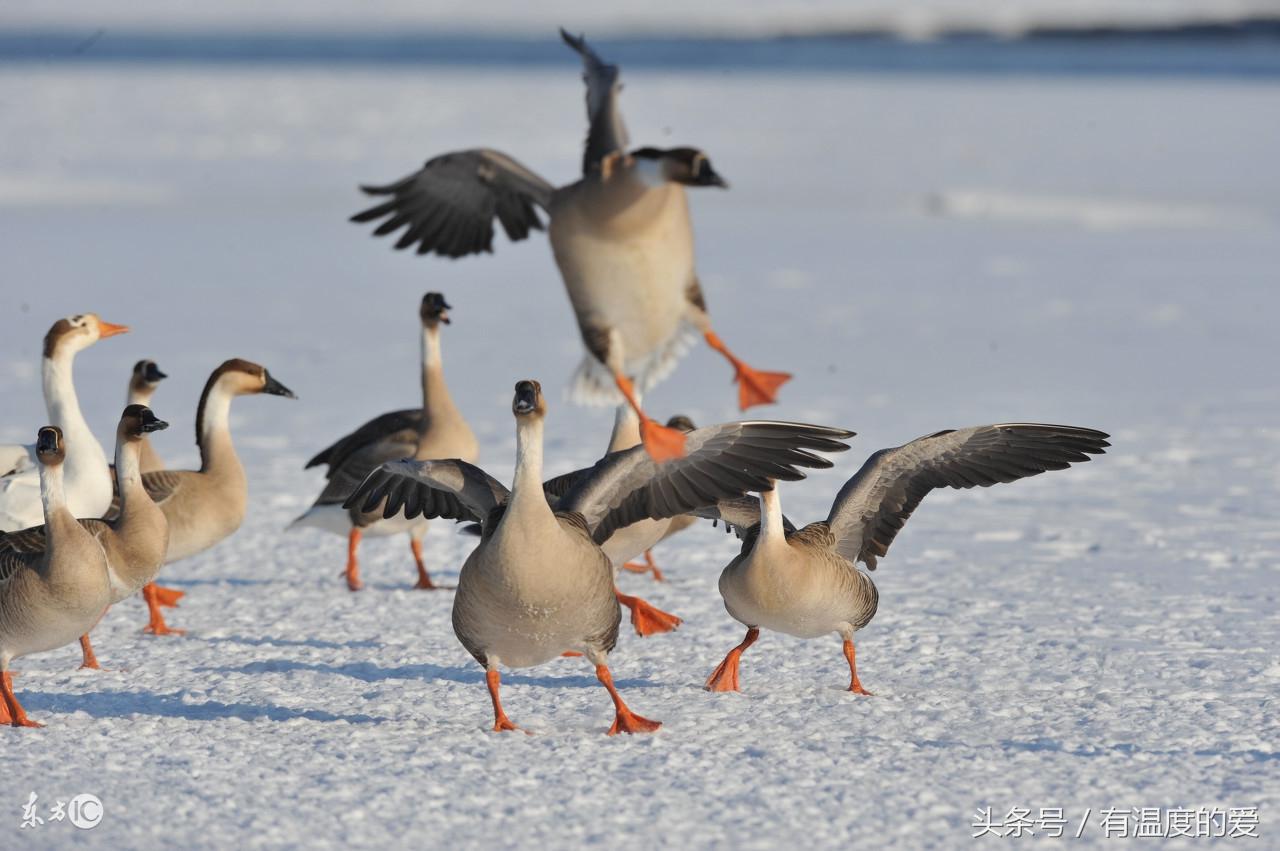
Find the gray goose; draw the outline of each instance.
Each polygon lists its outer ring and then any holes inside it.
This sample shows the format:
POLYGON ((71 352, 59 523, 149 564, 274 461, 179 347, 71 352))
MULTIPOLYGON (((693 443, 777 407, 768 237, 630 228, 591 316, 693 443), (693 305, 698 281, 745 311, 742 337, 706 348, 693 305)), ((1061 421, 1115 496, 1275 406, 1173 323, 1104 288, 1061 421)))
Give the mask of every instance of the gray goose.
POLYGON ((1061 469, 1103 453, 1109 445, 1106 433, 1086 428, 1039 424, 1009 423, 942 431, 873 454, 838 492, 827 519, 791 532, 785 529, 777 488, 762 492, 759 522, 746 531, 741 552, 723 571, 718 584, 728 613, 748 628, 745 637, 706 680, 710 691, 739 691, 739 659, 757 639, 761 628, 809 639, 832 633, 840 634, 851 677, 849 691, 866 695, 857 674, 853 634, 867 625, 876 613, 879 595, 870 577, 855 567, 860 560, 872 571, 920 502, 932 489, 985 487, 1061 469))
POLYGON ((313 526, 344 534, 348 539, 348 559, 345 574, 349 590, 356 591, 362 587, 357 552, 362 536, 408 533, 418 576, 416 589, 437 589, 425 566, 421 544, 428 525, 424 518, 382 518, 381 511, 361 512, 343 508, 343 503, 371 471, 386 461, 410 457, 420 459, 457 458, 473 463, 478 455, 478 444, 472 429, 454 403, 444 377, 440 344, 440 325, 450 323, 450 307, 441 293, 427 292, 418 311, 421 323, 421 381, 423 408, 389 412, 371 420, 314 456, 306 466, 328 465, 327 484, 311 508, 292 523, 290 527, 313 526))
MULTIPOLYGON (((49 545, 34 550, 0 546, 0 722, 19 727, 39 727, 44 725, 29 719, 13 691, 10 664, 14 658, 58 648, 73 642, 96 624, 110 603, 111 592, 106 553, 94 534, 75 518, 67 506, 62 482, 66 448, 60 428, 47 426, 39 430, 35 447, 41 482, 41 496, 49 545)), ((10 536, 1 535, 0 543, 10 536)))
POLYGON ((543 228, 537 209, 547 214, 553 253, 575 313, 586 354, 576 376, 572 394, 581 402, 604 404, 624 399, 638 412, 643 443, 657 460, 680 455, 684 433, 658 425, 643 413, 636 392, 648 390, 672 370, 694 332, 733 364, 742 409, 775 401, 776 390, 790 374, 754 370, 736 357, 713 331, 695 268, 693 234, 685 187, 726 187, 704 152, 691 148, 627 150, 628 137, 618 106, 620 69, 601 60, 583 40, 560 30, 564 41, 583 58, 589 126, 580 179, 559 189, 506 154, 485 148, 456 151, 431 158, 419 171, 388 185, 361 187, 369 195, 390 197, 351 217, 357 224, 383 220, 373 232, 378 237, 406 228, 394 246, 453 258, 492 250, 495 217, 513 242, 543 228))
POLYGON ((616 714, 609 734, 650 732, 660 725, 631 712, 615 689, 606 659, 615 645, 622 615, 613 590, 613 566, 601 546, 617 530, 640 519, 670 517, 767 485, 768 479, 802 479, 801 467, 830 467, 830 462, 810 451, 841 451, 850 431, 789 423, 752 421, 707 427, 688 434, 688 455, 659 465, 640 447, 608 455, 559 500, 558 510, 551 509, 542 478, 543 432, 546 404, 537 381, 520 381, 516 386, 512 409, 516 420, 517 458, 511 491, 475 466, 456 460, 387 462, 372 473, 347 503, 364 511, 383 505, 384 515, 430 516, 481 522, 481 540, 461 569, 453 610, 454 634, 485 670, 496 731, 517 729, 503 711, 499 695, 500 665, 529 668, 567 653, 585 655, 613 700, 616 714))
MULTIPOLYGON (((104 450, 90 429, 80 409, 72 375, 75 355, 99 341, 129 331, 128 327, 107 322, 91 312, 68 317, 55 322, 43 339, 42 386, 49 422, 60 429, 65 436, 68 449, 63 474, 67 507, 76 517, 98 517, 108 510, 112 497, 112 479, 104 450)), ((40 495, 41 489, 35 446, 31 445, 0 446, 0 531, 18 530, 42 524, 44 516, 40 495)))
MULTIPOLYGON (((128 387, 127 404, 135 404, 149 407, 160 381, 168 377, 153 360, 144 359, 137 362, 132 370, 128 387)), ((149 435, 143 434, 140 446, 140 468, 143 473, 164 469, 164 464, 151 442, 149 435)))
MULTIPOLYGON (((162 470, 141 474, 143 487, 163 512, 168 525, 169 534, 164 561, 166 565, 207 550, 236 531, 245 517, 247 502, 247 480, 233 444, 228 423, 231 401, 238 396, 263 394, 297 398, 261 365, 233 357, 212 371, 201 395, 196 414, 196 440, 201 456, 200 470, 162 470)), ((148 582, 141 591, 149 610, 149 622, 144 631, 158 635, 181 635, 184 631, 167 626, 160 606, 173 606, 183 594, 148 582)))

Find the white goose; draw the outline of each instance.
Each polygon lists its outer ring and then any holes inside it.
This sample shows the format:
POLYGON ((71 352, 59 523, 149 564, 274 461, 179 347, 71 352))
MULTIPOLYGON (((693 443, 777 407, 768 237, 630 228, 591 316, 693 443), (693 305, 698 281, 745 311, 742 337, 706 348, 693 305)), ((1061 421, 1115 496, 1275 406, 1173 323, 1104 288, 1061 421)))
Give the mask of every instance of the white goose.
POLYGON ((853 635, 869 623, 878 609, 878 592, 870 577, 856 568, 856 560, 873 570, 918 504, 932 489, 985 487, 1068 467, 1102 453, 1109 445, 1103 432, 1071 426, 1013 423, 943 431, 873 454, 837 494, 827 519, 796 530, 786 530, 777 488, 762 492, 759 523, 745 531, 742 551, 724 570, 718 583, 728 613, 748 628, 744 640, 730 652, 705 683, 710 691, 739 691, 739 660, 765 628, 804 639, 839 633, 851 676, 849 691, 869 695, 858 680, 853 635))
POLYGON ((621 614, 613 589, 613 566, 601 546, 615 531, 642 519, 675 516, 767 484, 769 478, 802 479, 801 467, 829 467, 830 462, 808 450, 841 451, 850 432, 824 427, 761 421, 724 424, 696 430, 687 436, 688 456, 657 465, 641 447, 609 455, 598 463, 551 509, 542 479, 543 429, 546 404, 537 381, 517 382, 512 409, 516 420, 517 460, 511 491, 475 466, 457 460, 388 462, 372 473, 346 504, 365 511, 382 504, 385 515, 445 517, 482 523, 481 541, 462 567, 453 610, 454 631, 462 644, 485 669, 496 731, 518 729, 505 714, 499 697, 500 665, 528 668, 570 652, 585 655, 613 700, 616 715, 609 733, 653 731, 659 724, 632 713, 619 696, 606 663, 617 637, 621 614))
POLYGON ((35 450, 41 482, 41 494, 45 528, 52 546, 42 546, 36 552, 0 547, 0 722, 19 727, 39 727, 44 725, 29 719, 13 691, 10 664, 14 658, 54 649, 74 642, 95 625, 111 602, 111 590, 105 551, 94 535, 77 520, 66 505, 63 468, 66 455, 64 436, 57 427, 47 426, 39 430, 35 450))
MULTIPOLYGON (((68 447, 63 476, 67 509, 76 517, 102 517, 107 511, 112 499, 113 484, 105 452, 89 428, 80 409, 72 375, 74 355, 100 340, 129 331, 128 327, 103 321, 96 314, 88 313, 57 320, 45 336, 42 363, 42 384, 49 422, 60 429, 68 447)), ((39 468, 34 445, 0 445, 0 531, 11 531, 39 525, 43 522, 39 468)))

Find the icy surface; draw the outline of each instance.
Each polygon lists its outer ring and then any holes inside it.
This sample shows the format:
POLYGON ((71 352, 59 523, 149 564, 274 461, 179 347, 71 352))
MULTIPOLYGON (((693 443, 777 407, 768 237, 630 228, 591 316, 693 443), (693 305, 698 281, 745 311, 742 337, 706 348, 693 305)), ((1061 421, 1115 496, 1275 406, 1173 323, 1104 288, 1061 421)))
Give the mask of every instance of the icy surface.
MULTIPOLYGON (((815 519, 868 452, 942 428, 1005 420, 1068 422, 1111 431, 1113 453, 1082 468, 990 490, 929 496, 877 572, 881 613, 859 637, 860 674, 875 698, 851 697, 839 643, 767 635, 744 657, 742 694, 708 696, 699 685, 743 630, 724 613, 714 583, 737 547, 717 530, 696 527, 657 551, 667 583, 625 576, 622 586, 687 619, 679 633, 642 640, 626 632, 612 661, 619 686, 637 711, 666 723, 655 736, 608 739, 609 701, 581 659, 505 675, 507 711, 535 735, 492 735, 481 671, 451 636, 448 593, 412 592, 413 566, 402 538, 365 544, 366 591, 350 595, 339 578, 344 542, 319 532, 280 533, 319 491, 320 475, 300 468, 314 451, 370 415, 416 402, 416 303, 425 289, 443 290, 456 308, 444 348, 451 388, 482 440, 482 463, 505 478, 512 462, 511 384, 539 377, 556 400, 581 353, 543 237, 459 264, 400 255, 344 220, 363 203, 354 185, 397 178, 432 153, 480 143, 505 149, 554 180, 571 179, 581 141, 581 86, 573 73, 28 68, 1 70, 0 240, 3 250, 0 441, 28 441, 41 421, 38 338, 57 316, 91 309, 135 329, 79 356, 76 377, 91 424, 108 435, 133 361, 152 356, 169 375, 153 407, 175 425, 156 442, 172 466, 193 464, 193 408, 208 370, 230 355, 262 362, 300 397, 237 400, 231 420, 251 481, 250 516, 232 541, 165 573, 188 596, 172 618, 186 638, 145 638, 141 603, 118 605, 94 634, 107 673, 78 672, 75 648, 19 660, 18 692, 46 730, 1 730, 0 846, 138 848, 669 845, 935 847, 963 846, 976 808, 1051 807, 1262 806, 1264 845, 1276 842, 1280 595, 1280 390, 1275 382, 1280 238, 1280 86, 1228 82, 629 74, 624 106, 636 141, 704 146, 734 188, 694 196, 703 283, 721 335, 755 365, 797 373, 770 416, 843 425, 861 432, 835 469, 782 491, 792 518, 815 519), (107 817, 90 832, 60 822, 20 831, 21 806, 34 790, 43 805, 87 791, 102 797, 107 817)), ((702 347, 646 401, 654 412, 711 421, 734 418, 728 366, 702 347)), ((587 463, 605 444, 611 413, 555 405, 548 421, 550 473, 587 463)), ((430 565, 450 582, 472 542, 436 523, 427 539, 430 565)), ((1095 823, 1077 844, 1104 843, 1095 823)))

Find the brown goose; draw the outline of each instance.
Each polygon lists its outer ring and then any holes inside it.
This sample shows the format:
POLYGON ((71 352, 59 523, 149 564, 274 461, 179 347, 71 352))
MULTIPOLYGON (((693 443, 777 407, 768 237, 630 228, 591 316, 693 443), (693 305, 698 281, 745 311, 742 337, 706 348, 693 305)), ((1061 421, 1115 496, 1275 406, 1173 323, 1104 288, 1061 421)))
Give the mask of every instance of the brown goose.
MULTIPOLYGON (((201 457, 201 468, 197 470, 163 470, 142 474, 142 485, 163 512, 168 524, 169 534, 164 565, 205 551, 238 530, 245 514, 247 499, 247 483, 243 468, 233 446, 228 420, 231 402, 237 396, 264 394, 296 398, 294 394, 259 365, 242 359, 229 359, 214 370, 206 384, 197 408, 196 437, 201 457)), ((145 631, 158 635, 183 634, 165 623, 160 607, 173 605, 182 592, 167 592, 150 582, 141 589, 149 609, 150 619, 145 631)))
POLYGON ((687 457, 657 465, 640 447, 606 456, 551 509, 542 478, 543 432, 546 404, 537 381, 517 382, 512 409, 516 420, 517 458, 511 491, 475 466, 457 460, 387 462, 371 474, 347 503, 366 511, 383 504, 384 515, 445 517, 482 523, 481 541, 462 567, 453 609, 454 630, 461 643, 485 669, 497 731, 518 729, 505 714, 499 698, 500 665, 528 668, 570 652, 585 655, 613 700, 616 718, 608 733, 653 731, 659 724, 632 713, 619 696, 606 663, 617 637, 621 614, 613 589, 613 566, 601 546, 618 530, 641 519, 671 517, 766 484, 770 478, 802 479, 801 467, 827 467, 831 463, 810 451, 843 451, 849 432, 817 426, 759 421, 718 425, 690 432, 687 457))
POLYGON ((748 628, 744 640, 728 654, 705 683, 710 691, 739 691, 739 659, 765 628, 805 639, 837 632, 841 637, 851 676, 849 691, 867 695, 857 676, 853 633, 869 624, 877 609, 878 593, 870 577, 855 567, 860 560, 872 571, 919 503, 932 489, 985 487, 1068 467, 1102 453, 1109 445, 1103 432, 1071 426, 1012 423, 943 431, 873 454, 837 494, 827 519, 792 532, 785 529, 777 488, 762 492, 759 523, 746 532, 741 553, 723 571, 718 584, 728 613, 748 628))
POLYGON ((665 150, 649 147, 628 151, 628 136, 618 107, 619 69, 602 61, 583 40, 560 30, 564 41, 583 58, 589 125, 581 179, 559 189, 506 154, 485 148, 457 151, 432 158, 419 171, 389 185, 362 187, 367 194, 390 197, 351 218, 360 223, 386 219, 373 232, 379 237, 407 227, 394 246, 453 258, 492 250, 495 217, 514 242, 543 227, 535 207, 547 213, 553 253, 575 313, 586 354, 575 379, 573 394, 579 401, 605 404, 625 399, 638 413, 643 443, 657 460, 679 456, 684 434, 655 423, 642 411, 636 391, 647 391, 673 369, 691 334, 699 334, 734 366, 741 407, 774 402, 777 389, 790 374, 754 370, 736 357, 713 331, 695 268, 693 234, 685 188, 727 186, 703 152, 686 147, 665 150))
MULTIPOLYGON (((127 404, 149 406, 160 381, 168 377, 166 373, 162 372, 154 361, 145 359, 137 362, 132 370, 128 387, 127 404)), ((164 463, 153 446, 149 436, 144 433, 140 446, 140 468, 143 473, 164 469, 164 463)))
POLYGON ((312 526, 333 531, 348 537, 348 560, 345 574, 350 591, 361 589, 357 551, 363 535, 390 535, 407 531, 418 574, 416 589, 435 589, 422 557, 422 540, 427 528, 426 519, 397 517, 382 520, 381 511, 363 512, 346 510, 342 504, 371 471, 384 462, 407 457, 420 459, 457 458, 473 463, 478 455, 478 443, 471 429, 452 399, 443 372, 440 342, 440 326, 450 324, 450 307, 441 293, 429 292, 423 298, 419 313, 422 328, 421 371, 423 409, 389 412, 369 421, 316 455, 306 466, 328 464, 327 485, 309 510, 292 522, 291 527, 312 526))
POLYGON ((58 648, 73 642, 98 622, 110 602, 111 591, 106 554, 99 539, 67 509, 63 487, 63 471, 66 449, 60 428, 49 426, 40 429, 35 446, 41 481, 41 494, 45 523, 41 541, 52 544, 33 549, 4 545, 10 534, 0 536, 0 722, 19 727, 44 726, 28 718, 13 690, 10 665, 14 658, 58 648))

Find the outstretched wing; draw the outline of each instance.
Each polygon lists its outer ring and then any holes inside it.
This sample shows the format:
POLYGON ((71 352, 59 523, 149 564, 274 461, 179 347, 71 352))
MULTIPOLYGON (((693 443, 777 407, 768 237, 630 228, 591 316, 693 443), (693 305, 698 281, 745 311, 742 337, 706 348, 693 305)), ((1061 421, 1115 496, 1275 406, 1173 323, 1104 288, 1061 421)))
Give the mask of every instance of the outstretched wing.
POLYGON ((379 237, 407 227, 394 246, 398 251, 417 244, 417 254, 434 253, 453 258, 492 250, 495 216, 512 242, 526 238, 531 230, 543 228, 534 205, 547 209, 554 189, 548 182, 509 156, 490 149, 472 149, 443 154, 428 161, 419 171, 387 186, 361 186, 365 194, 392 197, 351 217, 357 224, 386 218, 373 232, 379 237))
POLYGON ((424 411, 420 408, 385 413, 365 423, 352 432, 344 436, 311 458, 304 467, 309 468, 325 464, 330 468, 325 477, 331 478, 336 470, 351 455, 373 444, 390 443, 398 445, 411 444, 409 451, 398 457, 403 457, 413 452, 423 423, 424 411))
POLYGON ((583 175, 599 168, 601 159, 613 153, 626 152, 629 144, 628 135, 618 105, 618 98, 622 88, 619 69, 616 65, 607 64, 588 46, 583 36, 574 37, 562 28, 560 32, 564 41, 582 57, 584 71, 583 77, 587 87, 586 100, 589 129, 584 152, 583 175))
POLYGON ((965 488, 990 486, 1069 467, 1073 463, 1086 462, 1109 447, 1107 434, 1091 429, 1057 425, 1010 423, 943 431, 917 439, 900 447, 881 450, 872 455, 837 494, 827 521, 836 539, 836 551, 851 561, 862 560, 873 570, 916 507, 931 490, 940 487, 965 488))
POLYGON ((769 421, 743 421, 695 429, 686 435, 686 456, 661 463, 654 462, 643 445, 607 455, 561 500, 560 510, 582 513, 597 544, 606 541, 616 530, 644 518, 658 519, 682 514, 731 498, 770 487, 773 480, 796 480, 805 477, 799 468, 828 468, 833 464, 812 452, 840 452, 849 448, 842 440, 853 436, 853 432, 821 426, 769 421))
POLYGON ((406 459, 384 463, 372 472, 344 504, 344 508, 372 512, 385 497, 384 518, 392 518, 403 511, 406 517, 412 518, 420 514, 427 518, 440 517, 462 521, 483 522, 496 507, 506 503, 509 490, 478 467, 457 459, 417 461, 406 459))
MULTIPOLYGON (((723 524, 726 533, 732 533, 740 540, 744 539, 748 532, 761 523, 760 499, 756 496, 749 495, 720 501, 714 505, 701 507, 690 512, 694 516, 712 521, 713 525, 723 524)), ((788 533, 793 532, 797 529, 785 514, 783 520, 784 531, 788 533)))

